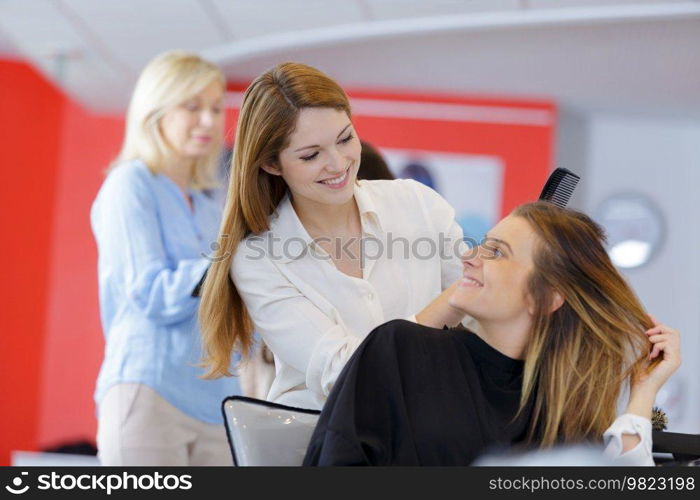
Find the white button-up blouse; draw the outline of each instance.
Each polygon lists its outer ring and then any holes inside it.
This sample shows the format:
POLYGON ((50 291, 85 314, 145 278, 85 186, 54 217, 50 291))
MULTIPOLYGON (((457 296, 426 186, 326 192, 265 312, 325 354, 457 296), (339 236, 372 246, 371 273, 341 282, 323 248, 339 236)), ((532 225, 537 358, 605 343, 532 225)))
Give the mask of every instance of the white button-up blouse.
MULTIPOLYGON (((313 241, 299 219, 287 195, 270 217, 270 229, 264 233, 249 236, 240 243, 233 260, 230 275, 253 321, 254 327, 274 354, 276 374, 267 399, 278 403, 301 408, 321 409, 340 372, 357 347, 374 328, 393 319, 403 318, 415 321, 415 316, 462 275, 461 255, 467 250, 461 228, 455 221, 455 212, 449 203, 432 189, 412 180, 359 180, 354 187, 354 195, 362 220, 363 278, 354 278, 338 270, 328 255, 313 241)), ((651 463, 651 429, 638 422, 643 418, 627 414, 620 416, 606 434, 607 454, 639 465, 651 463), (622 432, 640 434, 642 443, 620 457, 622 432)))
POLYGON ((295 212, 288 196, 281 201, 271 219, 269 232, 247 237, 239 246, 232 264, 231 277, 247 308, 255 327, 275 356, 276 376, 267 399, 284 404, 304 408, 321 408, 341 370, 355 349, 374 328, 389 320, 400 318, 415 320, 415 315, 462 275, 460 256, 465 249, 462 230, 455 221, 454 209, 435 191, 413 180, 361 180, 355 185, 354 194, 361 217, 363 237, 363 278, 354 278, 338 270, 325 252, 313 242, 295 212))

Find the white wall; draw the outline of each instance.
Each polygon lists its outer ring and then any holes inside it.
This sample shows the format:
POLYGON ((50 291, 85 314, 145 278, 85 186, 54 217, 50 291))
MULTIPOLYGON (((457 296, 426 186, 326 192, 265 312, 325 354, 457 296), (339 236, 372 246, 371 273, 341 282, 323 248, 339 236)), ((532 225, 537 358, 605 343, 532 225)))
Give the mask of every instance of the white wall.
POLYGON ((683 364, 678 373, 674 375, 657 399, 670 418, 669 431, 700 433, 700 195, 700 122, 645 117, 626 117, 602 114, 584 116, 565 110, 561 115, 558 145, 557 164, 581 172, 580 190, 571 205, 592 215, 599 203, 612 194, 632 191, 645 194, 661 209, 666 226, 666 237, 657 255, 645 267, 624 271, 625 275, 648 310, 663 322, 679 330, 682 336, 683 364))

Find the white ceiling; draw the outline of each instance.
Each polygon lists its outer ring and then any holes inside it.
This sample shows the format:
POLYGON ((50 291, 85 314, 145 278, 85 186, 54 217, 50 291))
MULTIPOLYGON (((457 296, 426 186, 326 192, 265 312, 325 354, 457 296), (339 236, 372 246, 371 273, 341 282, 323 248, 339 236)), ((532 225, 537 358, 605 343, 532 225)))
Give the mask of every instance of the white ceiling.
POLYGON ((0 0, 0 55, 27 59, 74 97, 95 111, 123 111, 140 68, 155 54, 175 47, 198 51, 221 65, 231 80, 245 82, 281 60, 296 60, 316 65, 349 87, 384 88, 551 98, 562 106, 588 111, 648 113, 700 118, 700 1, 650 0, 98 0, 0 0))

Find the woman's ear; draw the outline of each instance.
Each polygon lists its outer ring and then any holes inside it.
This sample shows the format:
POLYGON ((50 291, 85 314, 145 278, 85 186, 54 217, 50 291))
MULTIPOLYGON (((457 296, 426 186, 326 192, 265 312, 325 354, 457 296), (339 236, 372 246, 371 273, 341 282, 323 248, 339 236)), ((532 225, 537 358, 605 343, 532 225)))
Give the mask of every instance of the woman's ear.
POLYGON ((525 302, 527 309, 528 314, 532 317, 534 316, 535 312, 535 301, 532 295, 528 292, 525 297, 525 302))
MULTIPOLYGON (((556 290, 552 290, 551 301, 548 313, 550 314, 554 312, 562 306, 564 302, 564 297, 556 290)), ((526 304, 528 312, 533 317, 535 313, 535 301, 529 293, 526 297, 526 304)))
POLYGON ((552 293, 552 298, 549 311, 550 314, 554 312, 560 308, 563 304, 564 303, 564 299, 562 295, 555 289, 552 293))
POLYGON ((280 168, 274 165, 270 164, 264 164, 260 166, 264 171, 272 175, 279 176, 283 175, 280 168))

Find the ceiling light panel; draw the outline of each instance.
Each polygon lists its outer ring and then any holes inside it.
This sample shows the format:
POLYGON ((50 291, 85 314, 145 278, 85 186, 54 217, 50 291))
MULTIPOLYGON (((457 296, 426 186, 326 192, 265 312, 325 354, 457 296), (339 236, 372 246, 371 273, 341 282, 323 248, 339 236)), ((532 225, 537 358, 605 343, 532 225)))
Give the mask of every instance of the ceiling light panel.
POLYGON ((24 0, 7 0, 0 3, 0 28, 17 50, 21 57, 31 61, 47 78, 63 88, 67 93, 87 105, 99 107, 106 105, 100 94, 93 91, 97 88, 123 87, 130 76, 113 61, 87 40, 60 8, 62 3, 48 0, 35 0, 31 2, 24 0))
POLYGON ((174 49, 197 50, 225 42, 220 29, 216 26, 207 12, 198 1, 188 0, 130 0, 108 1, 80 0, 61 0, 86 23, 94 34, 99 37, 114 55, 121 60, 128 62, 134 72, 138 72, 154 56, 164 51, 174 49))
POLYGON ((74 28, 61 14, 54 3, 47 0, 37 0, 30 2, 23 0, 7 0, 0 3, 0 28, 23 55, 29 58, 44 58, 59 50, 64 51, 68 50, 72 51, 85 50, 84 41, 74 28))

